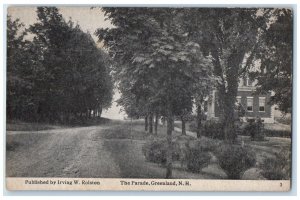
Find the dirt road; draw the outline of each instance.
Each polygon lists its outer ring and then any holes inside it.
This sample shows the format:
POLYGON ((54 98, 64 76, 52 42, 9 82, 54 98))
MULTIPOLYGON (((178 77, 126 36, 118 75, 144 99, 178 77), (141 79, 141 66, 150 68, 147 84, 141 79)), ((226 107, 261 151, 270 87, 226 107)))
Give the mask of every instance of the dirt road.
POLYGON ((110 154, 103 146, 104 140, 99 137, 103 131, 109 127, 94 126, 92 127, 70 128, 66 129, 50 130, 31 132, 7 132, 7 140, 12 143, 11 149, 8 149, 6 156, 7 160, 6 165, 6 175, 9 177, 85 177, 111 177, 109 178, 119 177, 120 173, 118 167, 114 162, 110 154))

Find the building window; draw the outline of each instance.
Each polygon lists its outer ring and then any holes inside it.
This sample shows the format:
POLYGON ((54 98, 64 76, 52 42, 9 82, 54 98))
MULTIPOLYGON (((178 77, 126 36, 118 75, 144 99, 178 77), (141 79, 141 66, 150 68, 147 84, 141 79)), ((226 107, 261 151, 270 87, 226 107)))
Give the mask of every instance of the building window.
POLYGON ((265 112, 265 97, 259 97, 259 112, 265 112))
POLYGON ((253 112, 253 97, 247 97, 247 111, 249 112, 253 112))

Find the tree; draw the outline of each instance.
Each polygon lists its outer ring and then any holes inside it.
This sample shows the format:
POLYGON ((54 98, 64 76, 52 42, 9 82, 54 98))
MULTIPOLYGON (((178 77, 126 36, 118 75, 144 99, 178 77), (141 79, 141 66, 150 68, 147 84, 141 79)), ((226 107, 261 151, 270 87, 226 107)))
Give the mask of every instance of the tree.
POLYGON ((214 74, 218 79, 216 88, 218 92, 218 106, 221 112, 220 118, 223 123, 224 129, 225 139, 233 142, 236 136, 234 128, 234 120, 235 104, 238 87, 239 78, 244 75, 247 67, 247 63, 251 63, 253 59, 253 52, 255 52, 260 44, 259 41, 262 29, 268 22, 270 18, 268 9, 248 8, 250 9, 240 8, 193 8, 186 11, 186 26, 192 36, 201 46, 202 52, 206 55, 211 55, 213 59, 214 74), (260 11, 263 15, 258 15, 260 11), (193 27, 189 25, 193 23, 193 27))
POLYGON ((135 96, 137 100, 143 99, 150 112, 153 112, 153 107, 159 107, 160 112, 167 118, 167 165, 166 178, 172 178, 172 128, 175 115, 186 110, 191 110, 193 97, 192 88, 195 83, 194 76, 201 77, 207 77, 207 72, 210 66, 207 65, 209 59, 204 57, 200 51, 200 45, 190 40, 185 33, 184 27, 181 25, 183 12, 181 10, 170 8, 104 8, 105 14, 115 27, 111 29, 99 29, 97 32, 99 39, 104 41, 105 45, 114 59, 117 63, 116 71, 116 75, 122 85, 129 80, 131 91, 135 96))
POLYGON ((31 73, 33 68, 33 62, 31 61, 32 57, 30 53, 31 46, 29 42, 24 39, 25 35, 28 34, 24 30, 24 24, 18 19, 13 21, 9 15, 7 21, 7 103, 7 118, 10 119, 16 118, 23 119, 27 119, 31 117, 30 113, 34 111, 32 110, 35 98, 33 92, 34 84, 32 80, 35 75, 31 73))
MULTIPOLYGON (((24 94, 23 96, 12 94, 13 98, 20 99, 24 96, 22 102, 12 102, 16 107, 16 112, 24 111, 27 120, 33 120, 69 122, 73 118, 91 117, 91 112, 100 114, 103 108, 109 107, 112 99, 113 84, 111 79, 108 58, 103 51, 97 48, 95 43, 89 33, 84 33, 79 26, 74 24, 71 20, 66 22, 56 7, 37 7, 38 22, 30 26, 28 30, 34 36, 32 41, 22 42, 22 37, 14 39, 21 41, 19 46, 13 45, 13 35, 18 24, 8 23, 8 31, 11 39, 8 46, 8 63, 10 68, 8 76, 8 91, 21 91, 17 94, 24 94), (15 80, 20 80, 24 83, 16 85, 16 89, 9 83, 15 80), (15 54, 21 54, 17 60, 15 54), (10 73, 10 69, 15 69, 12 74, 10 73), (20 52, 20 46, 24 43, 20 52), (16 78, 9 76, 13 74, 16 78)), ((22 116, 17 113, 17 117, 22 116)), ((12 105, 8 104, 9 109, 12 105)))
POLYGON ((280 110, 286 113, 291 111, 292 103, 291 99, 292 95, 292 62, 293 34, 293 26, 292 11, 288 9, 276 9, 272 10, 273 22, 262 33, 260 40, 261 44, 253 57, 254 57, 253 61, 260 61, 259 71, 253 72, 249 75, 257 78, 258 82, 257 86, 259 92, 265 92, 274 91, 275 95, 271 97, 271 104, 277 104, 280 110))

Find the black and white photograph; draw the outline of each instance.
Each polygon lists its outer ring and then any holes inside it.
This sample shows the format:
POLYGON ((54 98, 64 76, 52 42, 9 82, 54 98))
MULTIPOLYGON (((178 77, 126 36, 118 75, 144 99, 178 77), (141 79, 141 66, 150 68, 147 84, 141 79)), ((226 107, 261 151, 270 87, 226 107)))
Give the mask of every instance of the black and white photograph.
POLYGON ((235 6, 231 7, 151 6, 121 7, 58 5, 35 5, 25 6, 11 5, 7 7, 6 24, 6 105, 5 166, 6 186, 8 190, 119 190, 186 191, 289 191, 292 183, 292 101, 294 26, 294 7, 235 6))

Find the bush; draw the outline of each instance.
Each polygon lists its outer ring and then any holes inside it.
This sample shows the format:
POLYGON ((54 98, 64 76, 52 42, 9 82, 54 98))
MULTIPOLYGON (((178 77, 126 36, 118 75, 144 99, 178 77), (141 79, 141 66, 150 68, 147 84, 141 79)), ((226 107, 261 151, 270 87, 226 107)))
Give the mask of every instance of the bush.
POLYGON ((229 179, 240 179, 243 173, 248 169, 254 166, 256 162, 256 158, 255 153, 246 147, 239 146, 235 145, 224 145, 217 151, 217 155, 220 167, 222 168, 227 175, 229 179))
POLYGON ((200 150, 205 151, 215 152, 219 147, 222 142, 219 140, 209 138, 205 137, 203 137, 195 142, 195 146, 197 146, 200 150))
POLYGON ((286 130, 276 130, 264 129, 263 131, 265 136, 270 137, 284 137, 288 138, 291 137, 291 132, 286 130))
POLYGON ((144 155, 147 161, 164 164, 166 163, 166 141, 164 140, 150 140, 146 142, 142 149, 144 155))
MULTIPOLYGON (((167 152, 167 146, 168 148, 167 140, 165 139, 151 139, 146 142, 142 148, 142 151, 147 161, 162 164, 166 164, 167 158, 166 160, 167 152)), ((179 160, 180 154, 179 144, 173 142, 172 157, 173 160, 179 160)))
POLYGON ((189 125, 189 130, 193 132, 197 132, 197 126, 195 121, 192 121, 189 125))
POLYGON ((224 132, 222 123, 215 121, 211 120, 207 120, 203 125, 202 132, 204 136, 209 137, 215 139, 224 139, 224 132))
POLYGON ((189 151, 187 158, 187 169, 192 172, 200 172, 204 167, 208 166, 209 163, 211 158, 210 154, 207 152, 201 150, 203 149, 199 148, 191 148, 189 151))
MULTIPOLYGON (((186 114, 184 117, 185 121, 188 122, 194 121, 196 119, 196 115, 192 114, 186 114)), ((175 116, 175 121, 181 121, 181 117, 179 116, 175 116)))
POLYGON ((250 136, 252 140, 260 141, 264 140, 264 137, 263 124, 260 118, 256 119, 258 120, 253 119, 249 119, 248 122, 248 123, 244 129, 243 134, 246 135, 250 135, 250 136))
POLYGON ((291 175, 291 155, 290 151, 285 150, 281 150, 279 153, 275 153, 275 157, 266 158, 263 163, 261 168, 263 169, 262 175, 266 178, 270 180, 286 180, 290 179, 291 175))

